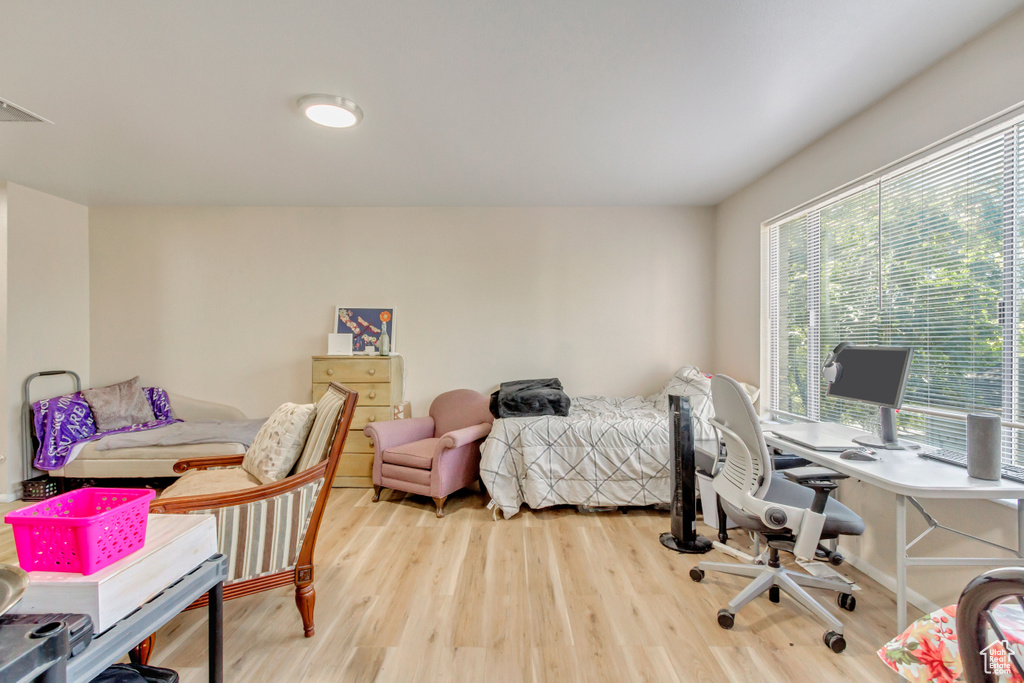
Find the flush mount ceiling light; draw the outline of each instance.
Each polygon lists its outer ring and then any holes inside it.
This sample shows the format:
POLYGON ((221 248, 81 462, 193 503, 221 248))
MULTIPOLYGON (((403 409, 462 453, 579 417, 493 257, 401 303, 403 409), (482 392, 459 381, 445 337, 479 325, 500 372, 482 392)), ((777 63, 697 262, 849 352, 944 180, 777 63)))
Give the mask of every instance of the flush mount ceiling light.
POLYGON ((321 125, 334 128, 346 128, 358 124, 362 118, 362 110, 351 100, 338 96, 316 94, 301 97, 298 101, 299 108, 310 120, 321 125))

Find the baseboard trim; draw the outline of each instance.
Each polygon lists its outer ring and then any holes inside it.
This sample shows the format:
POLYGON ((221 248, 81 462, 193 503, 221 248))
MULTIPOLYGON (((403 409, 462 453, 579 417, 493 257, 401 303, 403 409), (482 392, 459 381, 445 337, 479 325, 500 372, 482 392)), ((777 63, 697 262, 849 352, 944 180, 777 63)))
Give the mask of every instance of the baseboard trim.
POLYGON ((6 494, 0 494, 0 503, 8 503, 18 501, 21 497, 20 493, 8 493, 6 494))
MULTIPOLYGON (((895 595, 896 591, 896 581, 894 577, 881 570, 859 557, 850 555, 840 546, 840 550, 848 563, 859 571, 878 583, 895 595)), ((936 604, 908 586, 906 593, 908 603, 928 614, 943 607, 936 604)), ((908 618, 911 623, 914 619, 908 614, 908 618)))

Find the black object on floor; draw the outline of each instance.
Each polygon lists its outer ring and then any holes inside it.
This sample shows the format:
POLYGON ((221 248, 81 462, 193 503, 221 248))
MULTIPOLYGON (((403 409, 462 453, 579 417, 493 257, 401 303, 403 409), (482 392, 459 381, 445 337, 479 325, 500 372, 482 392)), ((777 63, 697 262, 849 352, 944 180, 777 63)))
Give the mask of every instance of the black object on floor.
POLYGON ((116 664, 109 667, 99 675, 93 679, 91 683, 178 683, 179 679, 177 672, 169 669, 132 663, 133 664, 116 664))
POLYGON ((696 533, 696 475, 694 434, 690 398, 669 394, 670 431, 672 436, 671 501, 670 513, 671 531, 660 535, 660 540, 663 545, 678 552, 696 554, 708 552, 713 547, 710 540, 696 533))

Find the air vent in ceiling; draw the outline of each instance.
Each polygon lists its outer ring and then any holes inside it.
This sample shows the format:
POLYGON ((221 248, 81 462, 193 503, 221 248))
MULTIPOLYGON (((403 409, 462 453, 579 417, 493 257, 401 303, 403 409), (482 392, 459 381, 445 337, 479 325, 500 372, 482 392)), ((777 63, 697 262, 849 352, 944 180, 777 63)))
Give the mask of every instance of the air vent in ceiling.
POLYGON ((0 99, 0 122, 32 122, 53 123, 47 120, 5 100, 0 99))

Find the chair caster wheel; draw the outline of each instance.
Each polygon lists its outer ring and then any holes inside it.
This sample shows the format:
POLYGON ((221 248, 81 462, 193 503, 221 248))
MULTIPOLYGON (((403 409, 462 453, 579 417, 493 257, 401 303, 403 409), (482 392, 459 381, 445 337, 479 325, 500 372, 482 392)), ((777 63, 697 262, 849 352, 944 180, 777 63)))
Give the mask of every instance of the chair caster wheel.
POLYGON ((833 566, 839 567, 844 562, 845 558, 841 554, 837 553, 833 553, 829 558, 829 563, 833 566))
POLYGON ((734 615, 726 609, 723 609, 718 612, 717 619, 719 626, 724 629, 731 629, 734 625, 734 615))
POLYGON ((851 612, 855 610, 856 606, 856 599, 854 595, 850 593, 845 594, 841 593, 837 596, 837 603, 840 608, 851 612))
POLYGON ((846 642, 844 636, 833 631, 827 631, 823 636, 823 643, 835 653, 840 653, 844 651, 846 647, 846 642))
POLYGON ((768 595, 770 602, 775 603, 780 603, 780 588, 777 586, 773 586, 769 588, 768 595))
POLYGON ((698 567, 694 567, 689 570, 689 576, 691 580, 698 583, 702 581, 705 576, 705 572, 698 567))
POLYGON ((729 539, 728 535, 725 533, 719 533, 718 536, 719 541, 723 544, 727 543, 729 539))

